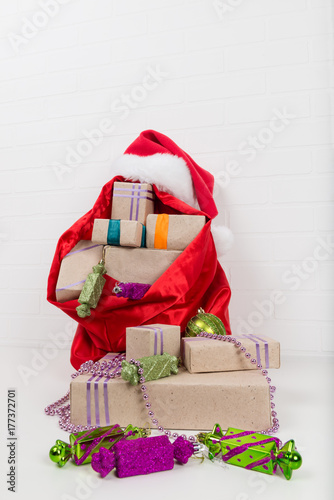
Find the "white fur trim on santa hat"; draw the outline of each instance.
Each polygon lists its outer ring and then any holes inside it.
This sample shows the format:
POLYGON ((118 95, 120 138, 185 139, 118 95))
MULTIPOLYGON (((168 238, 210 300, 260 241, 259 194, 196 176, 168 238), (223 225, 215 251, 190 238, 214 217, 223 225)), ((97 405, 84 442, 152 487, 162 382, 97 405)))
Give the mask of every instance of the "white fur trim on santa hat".
POLYGON ((129 154, 125 154, 116 160, 112 165, 112 173, 116 175, 121 175, 126 179, 143 183, 155 184, 158 189, 174 196, 192 207, 198 209, 198 204, 196 198, 191 175, 186 163, 182 158, 171 154, 162 154, 158 153, 150 156, 141 156, 129 154))
MULTIPOLYGON (((130 154, 125 154, 117 159, 112 165, 111 172, 114 175, 122 175, 125 179, 145 183, 155 184, 158 189, 173 195, 195 209, 199 208, 190 172, 186 163, 183 159, 175 155, 158 153, 150 156, 141 156, 130 154)), ((226 226, 212 226, 212 232, 215 243, 218 256, 225 254, 231 248, 233 241, 233 234, 226 226)))
POLYGON ((221 225, 217 225, 213 222, 211 226, 211 230, 215 244, 218 258, 220 257, 228 252, 233 246, 234 238, 232 231, 226 226, 221 225))

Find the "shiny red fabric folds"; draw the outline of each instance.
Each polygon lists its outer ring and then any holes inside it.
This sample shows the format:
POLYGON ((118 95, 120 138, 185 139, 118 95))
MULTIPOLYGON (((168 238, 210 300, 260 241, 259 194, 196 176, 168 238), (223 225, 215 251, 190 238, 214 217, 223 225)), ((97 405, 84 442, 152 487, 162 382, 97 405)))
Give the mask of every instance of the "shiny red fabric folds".
POLYGON ((107 281, 97 309, 91 309, 91 317, 79 318, 76 312, 77 300, 60 303, 56 301, 55 290, 62 258, 81 240, 91 240, 94 218, 110 218, 111 214, 112 194, 113 182, 126 180, 120 176, 115 177, 104 186, 93 208, 70 227, 59 239, 50 271, 48 282, 47 299, 79 323, 73 342, 71 352, 71 363, 77 370, 81 363, 90 359, 98 360, 108 352, 119 352, 125 350, 125 327, 156 323, 180 325, 183 332, 189 319, 196 314, 199 307, 218 316, 224 323, 227 333, 230 334, 228 307, 230 296, 230 288, 224 272, 218 261, 215 247, 210 228, 212 219, 218 214, 212 195, 213 185, 213 177, 199 166, 166 136, 152 131, 144 131, 125 152, 130 154, 145 155, 159 153, 171 153, 184 158, 191 173, 200 210, 196 210, 171 195, 161 191, 154 186, 157 213, 203 215, 207 216, 207 223, 199 234, 166 271, 151 287, 142 299, 137 301, 117 297, 111 294, 115 281, 112 277, 105 275, 107 281))

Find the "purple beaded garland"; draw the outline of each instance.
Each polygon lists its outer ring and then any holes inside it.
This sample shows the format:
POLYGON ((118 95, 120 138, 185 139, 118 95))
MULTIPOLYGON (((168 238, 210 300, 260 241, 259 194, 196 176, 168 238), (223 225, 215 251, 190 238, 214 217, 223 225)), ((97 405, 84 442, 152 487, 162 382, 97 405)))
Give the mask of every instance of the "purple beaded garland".
MULTIPOLYGON (((211 338, 215 340, 227 342, 234 344, 236 348, 240 349, 241 352, 245 353, 245 357, 249 360, 252 365, 256 365, 256 369, 261 370, 263 376, 265 376, 268 383, 269 384, 271 383, 271 379, 267 376, 269 372, 263 368, 262 364, 258 364, 256 358, 251 358, 251 354, 247 352, 245 347, 234 337, 228 336, 224 336, 216 335, 218 336, 211 335, 211 337, 205 332, 200 332, 196 337, 202 337, 211 338)), ((273 421, 273 427, 263 431, 259 431, 260 434, 272 434, 278 431, 279 427, 279 422, 276 411, 272 411, 273 421)), ((273 400, 276 387, 269 385, 270 394, 270 399, 273 400)), ((275 407, 275 403, 271 402, 271 409, 273 410, 275 407)), ((192 435, 188 438, 191 442, 192 435)))
MULTIPOLYGON (((90 360, 82 364, 77 372, 71 375, 72 380, 84 373, 90 373, 108 378, 120 377, 121 373, 120 369, 122 361, 126 358, 122 353, 115 357, 113 361, 98 363, 90 360), (113 368, 115 369, 113 373, 108 372, 113 368)), ((70 404, 64 404, 69 398, 69 390, 63 397, 45 408, 45 414, 52 416, 56 414, 60 416, 59 423, 60 428, 68 432, 78 432, 84 430, 90 430, 96 428, 96 426, 84 426, 80 425, 76 426, 70 423, 70 404)), ((256 365, 257 369, 262 371, 263 376, 265 376, 268 383, 270 384, 271 380, 268 376, 267 370, 264 370, 261 364, 257 364, 256 359, 252 358, 250 353, 246 352, 246 348, 242 346, 241 342, 230 336, 224 336, 213 334, 209 334, 202 332, 196 336, 220 341, 232 343, 243 352, 252 365, 256 365)), ((144 393, 142 398, 146 401, 145 405, 148 410, 148 414, 151 418, 153 424, 157 426, 158 430, 166 435, 175 439, 179 437, 178 433, 165 430, 154 417, 154 413, 151 409, 151 403, 147 401, 149 397, 146 391, 146 386, 142 385, 140 389, 144 393)), ((273 423, 273 427, 263 431, 258 432, 262 434, 272 434, 278 431, 279 427, 279 422, 276 411, 272 411, 273 423)), ((141 384, 145 383, 144 373, 139 361, 132 358, 129 363, 137 365, 141 384)), ((271 401, 274 397, 276 386, 269 386, 271 401)), ((195 441, 195 436, 186 437, 183 433, 181 437, 187 439, 191 442, 195 441)), ((271 409, 275 409, 275 403, 271 402, 271 409)))
MULTIPOLYGON (((73 425, 70 420, 70 403, 64 404, 70 399, 70 391, 68 391, 63 397, 47 406, 44 410, 45 414, 50 416, 59 415, 59 420, 58 424, 61 429, 70 433, 83 431, 84 430, 91 430, 97 428, 96 426, 91 426, 73 425)), ((73 380, 82 374, 89 373, 100 376, 104 376, 107 378, 112 378, 119 377, 121 374, 119 367, 125 358, 125 354, 121 353, 116 355, 113 361, 105 362, 94 362, 90 360, 82 364, 78 370, 70 376, 73 380), (117 369, 113 374, 109 372, 112 368, 117 369)))

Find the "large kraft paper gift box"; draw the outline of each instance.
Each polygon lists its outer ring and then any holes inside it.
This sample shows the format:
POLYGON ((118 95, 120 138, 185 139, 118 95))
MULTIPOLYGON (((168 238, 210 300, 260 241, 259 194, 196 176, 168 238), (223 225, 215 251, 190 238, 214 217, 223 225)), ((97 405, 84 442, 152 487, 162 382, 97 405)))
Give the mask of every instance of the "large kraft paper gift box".
POLYGON ((92 241, 99 244, 110 245, 136 247, 145 247, 145 226, 139 222, 135 221, 123 220, 99 219, 95 219, 94 222, 92 234, 92 241))
POLYGON ((199 233, 204 226, 206 221, 205 216, 187 215, 152 214, 147 216, 146 231, 146 244, 147 248, 151 248, 173 250, 184 250, 199 233))
POLYGON ((256 364, 251 364, 249 359, 246 358, 244 353, 233 344, 227 341, 215 341, 201 337, 186 337, 182 339, 181 349, 184 365, 190 373, 198 373, 217 372, 234 371, 256 369, 258 364, 262 364, 263 368, 280 368, 280 343, 272 338, 254 334, 245 336, 235 337, 246 348, 246 352, 251 353, 251 357, 257 360, 256 364))
POLYGON ((75 246, 62 260, 56 287, 56 298, 58 302, 63 302, 77 299, 80 294, 87 277, 92 271, 93 266, 97 265, 102 258, 103 249, 103 245, 96 244, 89 240, 81 240, 75 246))
POLYGON ((132 282, 146 284, 153 284, 168 268, 177 258, 183 252, 179 251, 156 250, 144 248, 134 248, 111 246, 107 246, 105 253, 105 266, 107 270, 107 274, 117 281, 124 282, 132 282))
POLYGON ((143 183, 119 182, 115 182, 113 188, 113 195, 111 219, 130 220, 134 220, 140 222, 145 225, 147 216, 150 214, 154 213, 154 200, 155 196, 151 184, 143 183))
POLYGON ((180 357, 180 326, 175 325, 155 324, 126 328, 126 360, 142 358, 143 357, 167 353, 173 356, 180 357))
MULTIPOLYGON (((179 374, 146 383, 152 407, 156 417, 166 429, 211 430, 215 422, 219 422, 224 429, 233 426, 247 430, 262 430, 271 426, 271 413, 269 385, 259 371, 251 371, 196 374, 191 374, 181 367, 179 374)), ((70 386, 71 421, 74 425, 97 425, 102 426, 117 423, 123 427, 130 423, 136 426, 148 426, 149 420, 139 385, 133 386, 121 378, 110 379, 84 374, 73 380, 70 386)))

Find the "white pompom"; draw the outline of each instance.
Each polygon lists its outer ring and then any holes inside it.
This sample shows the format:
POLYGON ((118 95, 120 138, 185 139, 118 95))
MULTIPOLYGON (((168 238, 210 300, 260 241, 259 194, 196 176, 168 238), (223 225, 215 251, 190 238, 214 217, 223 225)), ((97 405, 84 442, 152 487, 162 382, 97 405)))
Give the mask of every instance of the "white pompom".
POLYGON ((231 248, 233 244, 234 238, 232 231, 228 227, 220 225, 212 225, 211 228, 212 233, 215 244, 218 257, 220 257, 228 252, 231 248))

